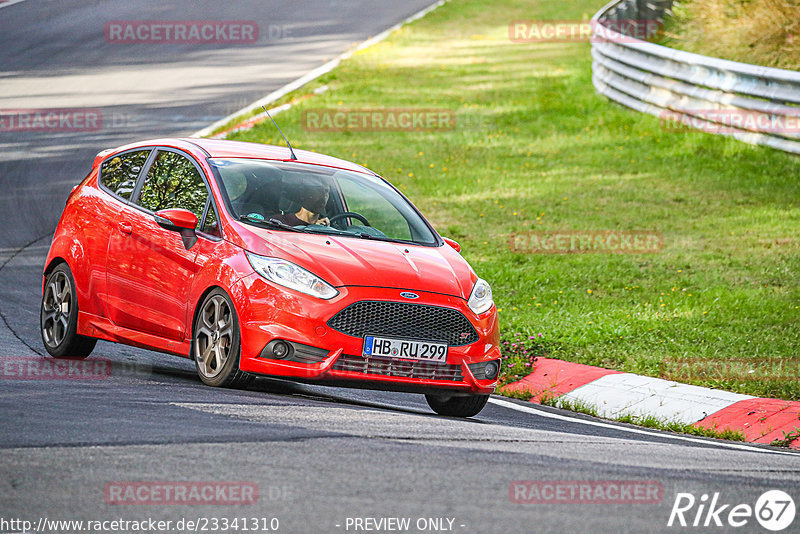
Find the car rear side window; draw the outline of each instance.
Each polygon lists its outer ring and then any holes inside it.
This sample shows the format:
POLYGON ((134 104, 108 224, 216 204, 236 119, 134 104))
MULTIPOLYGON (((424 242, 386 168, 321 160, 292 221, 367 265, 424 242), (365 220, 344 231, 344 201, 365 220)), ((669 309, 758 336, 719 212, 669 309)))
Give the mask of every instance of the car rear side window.
POLYGON ((101 170, 101 184, 112 193, 128 201, 135 187, 138 176, 151 150, 141 150, 129 152, 106 159, 102 165, 101 170))
POLYGON ((196 166, 186 157, 178 153, 166 151, 160 151, 147 174, 144 184, 136 202, 144 208, 154 212, 164 209, 181 208, 191 211, 197 215, 199 222, 202 218, 208 197, 208 190, 196 166))

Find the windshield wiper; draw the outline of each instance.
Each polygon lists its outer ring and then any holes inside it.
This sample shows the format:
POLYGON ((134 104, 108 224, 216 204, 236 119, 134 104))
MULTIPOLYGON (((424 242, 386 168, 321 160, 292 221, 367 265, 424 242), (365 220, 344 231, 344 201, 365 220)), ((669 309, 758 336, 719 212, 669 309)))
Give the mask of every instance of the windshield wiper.
POLYGON ((327 235, 335 235, 356 237, 364 239, 393 242, 404 242, 377 236, 364 232, 343 231, 331 227, 314 225, 309 225, 302 228, 294 227, 274 218, 266 219, 245 215, 239 217, 239 220, 295 232, 306 233, 313 233, 327 235))
POLYGON ((304 230, 299 228, 294 227, 273 218, 269 219, 265 219, 256 217, 252 217, 249 215, 239 216, 239 220, 242 221, 278 228, 285 230, 304 233, 304 230))
POLYGON ((358 237, 364 239, 375 239, 382 240, 380 237, 369 234, 365 232, 348 230, 341 230, 333 227, 322 225, 310 225, 304 228, 304 231, 308 233, 315 233, 319 234, 330 235, 354 237, 358 237))

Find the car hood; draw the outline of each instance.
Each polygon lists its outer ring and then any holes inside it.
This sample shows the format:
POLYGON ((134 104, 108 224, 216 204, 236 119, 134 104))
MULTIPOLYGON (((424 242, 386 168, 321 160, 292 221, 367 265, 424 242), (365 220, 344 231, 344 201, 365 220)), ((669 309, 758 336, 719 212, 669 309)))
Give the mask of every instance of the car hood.
POLYGON ((268 230, 241 224, 236 224, 245 249, 259 255, 278 257, 295 263, 321 277, 334 286, 361 286, 384 287, 440 293, 468 299, 477 276, 461 255, 449 246, 431 247, 347 237, 268 230))

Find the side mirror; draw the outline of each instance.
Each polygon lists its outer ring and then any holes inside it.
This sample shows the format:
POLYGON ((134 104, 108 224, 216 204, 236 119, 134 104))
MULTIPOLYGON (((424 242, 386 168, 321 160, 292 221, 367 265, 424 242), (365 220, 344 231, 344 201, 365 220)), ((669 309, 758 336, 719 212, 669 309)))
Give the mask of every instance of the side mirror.
POLYGON ((446 237, 442 237, 443 241, 456 251, 460 253, 461 249, 461 247, 459 243, 452 239, 446 237))
POLYGON ((198 222, 197 216, 189 210, 183 209, 165 209, 156 212, 154 216, 155 220, 159 225, 168 230, 179 231, 183 229, 190 230, 195 230, 198 222))
POLYGON ((195 232, 198 222, 197 216, 192 212, 185 209, 176 208, 174 209, 166 209, 158 211, 154 215, 154 219, 161 227, 171 231, 176 231, 180 233, 185 247, 188 251, 197 241, 197 237, 195 232))

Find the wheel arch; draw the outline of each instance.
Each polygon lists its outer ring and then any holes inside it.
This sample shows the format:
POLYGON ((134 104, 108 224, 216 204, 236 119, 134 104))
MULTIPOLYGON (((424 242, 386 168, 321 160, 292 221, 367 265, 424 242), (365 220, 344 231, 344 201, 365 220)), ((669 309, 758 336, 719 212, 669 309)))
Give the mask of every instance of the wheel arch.
POLYGON ((43 272, 43 285, 44 283, 44 279, 60 264, 65 262, 72 272, 72 269, 70 266, 68 261, 63 257, 58 255, 51 258, 48 264, 47 263, 43 272))
MULTIPOLYGON (((228 290, 222 286, 215 284, 207 287, 194 302, 194 306, 191 317, 191 327, 190 350, 189 357, 193 362, 195 358, 194 351, 195 328, 200 308, 203 302, 209 294, 218 289, 224 292, 228 297, 233 305, 235 311, 235 303, 228 290)), ((236 311, 238 318, 238 310, 237 313, 236 311)))
POLYGON ((212 291, 218 289, 224 292, 233 305, 237 318, 241 317, 241 307, 245 305, 242 292, 241 279, 249 274, 244 266, 249 264, 242 250, 229 244, 223 243, 222 250, 217 251, 218 258, 204 264, 193 280, 192 287, 188 296, 188 305, 183 319, 189 322, 185 331, 189 337, 190 349, 190 359, 195 360, 192 347, 195 336, 195 327, 201 304, 212 291))
POLYGON ((90 275, 90 268, 82 240, 86 237, 82 233, 78 235, 67 235, 63 232, 55 234, 46 259, 46 265, 43 271, 42 285, 44 289, 44 280, 57 266, 63 263, 67 265, 75 281, 80 305, 89 300, 88 296, 90 275))
MULTIPOLYGON (((41 290, 42 298, 44 298, 45 285, 48 277, 59 265, 65 265, 72 275, 74 281, 75 276, 73 267, 66 258, 57 255, 52 257, 45 267, 42 277, 42 283, 41 290)), ((76 286, 76 297, 78 300, 78 307, 81 308, 81 304, 82 298, 77 287, 77 282, 75 282, 76 286)))

